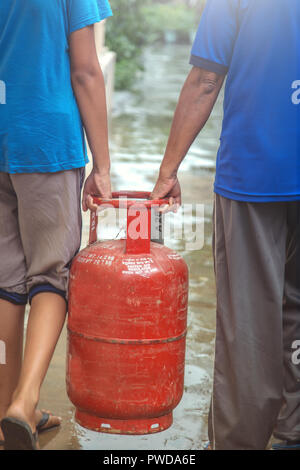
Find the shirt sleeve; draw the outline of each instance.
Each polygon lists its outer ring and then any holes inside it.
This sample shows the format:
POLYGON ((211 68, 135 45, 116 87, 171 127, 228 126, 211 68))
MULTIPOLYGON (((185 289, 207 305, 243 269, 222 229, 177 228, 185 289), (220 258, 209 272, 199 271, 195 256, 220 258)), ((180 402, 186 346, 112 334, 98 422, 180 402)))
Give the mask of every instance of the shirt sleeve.
POLYGON ((112 11, 108 0, 69 0, 69 8, 68 12, 69 26, 69 34, 77 30, 98 22, 112 15, 112 11))
POLYGON ((206 4, 191 51, 190 64, 222 75, 226 74, 229 68, 236 38, 238 33, 238 12, 239 0, 207 0, 206 4))

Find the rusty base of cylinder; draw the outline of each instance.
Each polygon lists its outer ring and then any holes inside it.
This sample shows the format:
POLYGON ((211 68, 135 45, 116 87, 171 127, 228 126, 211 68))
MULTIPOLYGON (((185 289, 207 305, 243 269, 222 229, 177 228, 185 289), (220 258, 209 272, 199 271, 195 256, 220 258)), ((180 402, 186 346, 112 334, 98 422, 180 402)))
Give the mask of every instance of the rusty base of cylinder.
POLYGON ((77 423, 86 428, 94 431, 113 434, 136 435, 152 434, 166 430, 173 424, 173 416, 172 412, 166 415, 155 418, 143 419, 133 419, 123 420, 102 418, 84 411, 76 409, 75 416, 77 423))

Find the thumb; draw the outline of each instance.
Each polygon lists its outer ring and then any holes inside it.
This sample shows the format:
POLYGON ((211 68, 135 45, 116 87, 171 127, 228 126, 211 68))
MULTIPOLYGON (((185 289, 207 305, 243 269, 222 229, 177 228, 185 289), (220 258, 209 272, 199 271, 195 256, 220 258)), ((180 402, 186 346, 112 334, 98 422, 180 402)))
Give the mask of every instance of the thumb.
POLYGON ((156 199, 155 195, 155 191, 152 191, 149 197, 149 199, 153 200, 156 199))

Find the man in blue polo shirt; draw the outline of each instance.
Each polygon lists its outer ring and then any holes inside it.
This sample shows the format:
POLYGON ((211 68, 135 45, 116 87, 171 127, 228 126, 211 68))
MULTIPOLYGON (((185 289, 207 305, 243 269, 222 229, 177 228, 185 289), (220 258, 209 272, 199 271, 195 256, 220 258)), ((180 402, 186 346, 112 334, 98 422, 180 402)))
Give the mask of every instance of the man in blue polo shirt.
POLYGON ((295 348, 300 338, 300 50, 300 0, 208 0, 192 47, 191 62, 193 66, 181 93, 159 177, 152 194, 153 198, 169 196, 171 204, 181 204, 181 194, 177 171, 191 144, 207 121, 226 76, 223 125, 216 167, 213 241, 217 295, 217 319, 214 381, 209 421, 209 436, 212 449, 265 449, 272 433, 283 442, 276 447, 289 449, 300 448, 300 367, 295 348))

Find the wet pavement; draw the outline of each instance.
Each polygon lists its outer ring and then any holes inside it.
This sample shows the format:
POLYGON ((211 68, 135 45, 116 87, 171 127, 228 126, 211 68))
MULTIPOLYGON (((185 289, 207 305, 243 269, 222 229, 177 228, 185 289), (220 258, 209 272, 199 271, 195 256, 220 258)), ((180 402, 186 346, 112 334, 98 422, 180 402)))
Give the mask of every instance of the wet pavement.
MULTIPOLYGON (((42 449, 100 449, 109 450, 166 449, 201 449, 207 438, 207 419, 212 377, 215 318, 215 290, 211 249, 211 220, 213 204, 213 183, 216 153, 222 113, 221 101, 220 99, 205 129, 195 143, 182 167, 180 175, 184 203, 204 205, 204 215, 193 210, 190 222, 201 224, 204 229, 203 248, 195 250, 187 250, 186 240, 178 240, 166 239, 166 245, 178 251, 186 260, 190 273, 189 307, 185 383, 185 392, 181 402, 174 412, 174 425, 164 432, 143 436, 126 436, 102 434, 87 430, 74 422, 74 408, 67 396, 65 388, 66 334, 64 329, 42 389, 40 405, 62 416, 63 422, 61 429, 43 434, 39 439, 42 449)), ((127 189, 151 190, 153 186, 164 149, 179 92, 189 68, 188 64, 189 46, 170 45, 147 50, 145 56, 145 71, 139 78, 133 92, 116 93, 114 103, 114 108, 110 126, 113 186, 114 190, 127 189)), ((84 214, 83 247, 87 244, 89 217, 84 214)), ((174 219, 178 226, 180 219, 180 213, 174 219)), ((186 238, 190 237, 189 228, 185 233, 186 238)))

